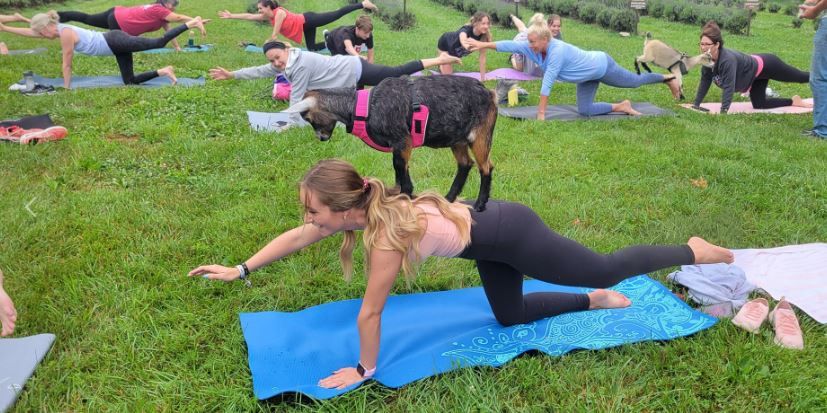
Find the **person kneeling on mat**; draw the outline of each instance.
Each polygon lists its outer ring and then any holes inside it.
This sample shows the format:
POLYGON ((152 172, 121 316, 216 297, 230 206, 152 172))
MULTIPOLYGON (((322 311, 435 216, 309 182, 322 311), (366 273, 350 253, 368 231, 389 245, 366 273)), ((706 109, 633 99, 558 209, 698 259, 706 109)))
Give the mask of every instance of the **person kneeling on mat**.
POLYGON ((160 38, 147 38, 132 36, 120 30, 113 30, 105 33, 84 29, 70 25, 60 24, 58 13, 53 10, 48 12, 35 15, 31 20, 30 29, 16 28, 7 27, 0 24, 0 31, 5 31, 28 37, 40 37, 48 39, 60 39, 62 50, 62 70, 65 89, 71 88, 72 72, 72 65, 74 52, 95 56, 115 56, 119 67, 124 85, 139 84, 160 76, 167 76, 174 85, 177 81, 172 65, 160 69, 135 75, 133 65, 133 58, 132 53, 152 49, 164 47, 167 43, 190 28, 197 27, 201 30, 208 21, 197 17, 167 32, 160 38))
POLYGON ((544 69, 537 119, 544 120, 549 95, 555 81, 560 80, 577 84, 577 105, 579 114, 583 116, 593 116, 606 114, 612 112, 620 112, 632 115, 641 115, 633 108, 629 99, 615 104, 594 102, 598 87, 601 83, 620 88, 636 88, 645 84, 666 83, 676 100, 680 97, 680 87, 674 75, 664 75, 655 73, 635 74, 621 67, 605 52, 597 51, 584 51, 560 40, 554 40, 543 15, 539 13, 532 17, 528 30, 527 41, 509 41, 483 42, 472 39, 467 40, 471 50, 494 49, 500 52, 520 53, 544 69))
POLYGON ((410 75, 431 66, 459 62, 458 58, 445 55, 413 61, 394 67, 372 64, 359 57, 350 55, 326 56, 292 47, 276 40, 263 45, 264 54, 271 63, 263 66, 247 68, 231 72, 221 67, 210 69, 209 74, 214 80, 272 78, 282 72, 291 85, 290 106, 299 103, 307 90, 327 89, 345 87, 375 86, 386 78, 410 75))
POLYGON ((345 280, 353 277, 352 254, 355 243, 355 231, 363 229, 367 274, 367 285, 357 321, 361 347, 357 367, 343 367, 318 383, 321 387, 341 389, 369 378, 375 371, 379 352, 381 316, 387 298, 400 271, 410 280, 414 276, 417 265, 429 256, 455 257, 475 260, 485 293, 497 321, 506 326, 530 322, 567 312, 606 308, 621 308, 631 305, 630 300, 620 293, 605 289, 633 276, 673 266, 710 263, 733 262, 732 252, 696 237, 690 238, 687 244, 671 246, 632 246, 604 256, 552 231, 532 209, 522 204, 491 200, 483 212, 476 212, 464 203, 450 203, 440 195, 430 192, 420 194, 413 200, 375 178, 360 175, 351 164, 338 160, 322 160, 309 170, 300 182, 299 195, 305 210, 305 224, 281 234, 249 259, 237 266, 205 265, 193 269, 188 275, 223 281, 247 280, 249 273, 339 232, 345 233, 340 253, 345 280), (587 294, 546 292, 522 295, 523 275, 556 284, 600 288, 587 294))
POLYGON ((14 331, 17 318, 17 313, 13 303, 10 297, 6 292, 3 287, 4 278, 2 270, 0 270, 0 334, 3 337, 11 335, 14 331))

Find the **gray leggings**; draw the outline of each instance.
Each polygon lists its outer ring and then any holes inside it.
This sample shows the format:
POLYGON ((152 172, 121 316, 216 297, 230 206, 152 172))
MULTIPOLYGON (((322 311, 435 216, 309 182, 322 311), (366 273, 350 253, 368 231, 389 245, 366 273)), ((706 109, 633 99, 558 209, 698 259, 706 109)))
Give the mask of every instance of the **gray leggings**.
POLYGON ((615 87, 622 88, 636 88, 645 84, 660 83, 664 81, 664 75, 653 73, 635 74, 617 65, 611 57, 607 55, 608 64, 606 73, 602 78, 594 80, 578 83, 576 87, 577 104, 579 113, 584 116, 592 116, 605 114, 611 112, 611 104, 602 102, 594 103, 598 86, 602 83, 615 87))
POLYGON ((158 48, 164 47, 167 43, 187 30, 187 25, 182 25, 168 31, 161 38, 147 38, 130 35, 120 30, 115 30, 104 33, 103 35, 109 47, 112 51, 118 63, 123 82, 127 85, 134 84, 140 84, 159 76, 157 71, 152 71, 146 72, 136 75, 134 74, 133 59, 132 53, 158 48))
POLYGON ((590 301, 586 294, 545 292, 522 295, 523 277, 527 276, 555 284, 596 288, 608 288, 629 277, 673 266, 694 264, 694 255, 688 245, 670 246, 631 246, 606 255, 598 253, 549 229, 533 210, 521 204, 490 200, 484 212, 472 211, 471 243, 459 257, 475 260, 487 298, 498 322, 506 326, 530 322, 563 313, 589 309, 590 301))

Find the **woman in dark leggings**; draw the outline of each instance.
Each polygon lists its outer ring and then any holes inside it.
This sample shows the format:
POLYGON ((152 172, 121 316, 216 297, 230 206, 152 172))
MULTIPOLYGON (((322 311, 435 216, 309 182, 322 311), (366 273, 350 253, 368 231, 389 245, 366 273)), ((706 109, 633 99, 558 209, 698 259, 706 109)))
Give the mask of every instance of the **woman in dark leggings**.
POLYGON ((132 53, 162 47, 171 40, 191 28, 196 27, 201 28, 209 21, 196 17, 185 24, 166 32, 162 38, 147 38, 131 36, 119 30, 115 30, 104 33, 88 30, 69 25, 60 24, 58 13, 54 10, 36 15, 32 18, 30 29, 4 27, 6 31, 29 37, 41 37, 49 39, 60 39, 63 51, 62 68, 65 89, 71 88, 72 66, 74 52, 95 56, 107 56, 114 55, 118 63, 124 84, 139 84, 160 76, 168 76, 174 85, 177 80, 172 66, 136 75, 134 74, 132 53))
POLYGON ((693 107, 699 108, 705 97, 711 84, 714 83, 723 90, 720 113, 727 113, 731 104, 733 93, 738 92, 749 92, 751 102, 754 109, 768 109, 787 106, 812 107, 812 104, 805 102, 797 95, 790 98, 767 98, 766 91, 769 80, 797 83, 809 83, 809 72, 802 71, 785 63, 774 54, 762 54, 748 55, 732 49, 725 49, 720 27, 712 20, 703 27, 699 45, 702 53, 708 53, 715 63, 712 68, 702 67, 701 77, 693 107))
POLYGON ((278 2, 273 0, 259 0, 257 4, 258 13, 232 13, 227 10, 220 11, 218 15, 223 19, 237 19, 259 21, 269 20, 273 27, 273 31, 267 41, 276 41, 279 34, 291 41, 301 44, 303 36, 308 50, 315 51, 326 48, 324 40, 316 44, 316 29, 333 22, 354 11, 361 9, 376 11, 377 7, 369 0, 364 0, 360 3, 350 4, 337 10, 323 13, 307 12, 300 14, 293 13, 280 6, 278 2))
MULTIPOLYGON (((169 30, 169 23, 178 22, 186 22, 193 19, 191 17, 173 12, 179 4, 179 0, 157 0, 154 4, 128 7, 116 6, 100 13, 92 14, 75 11, 58 11, 59 23, 78 22, 95 27, 110 30, 120 30, 132 36, 137 36, 163 28, 165 32, 169 30)), ((173 39, 172 43, 176 50, 180 50, 179 44, 173 39)), ((206 36, 206 31, 202 28, 201 34, 206 36)))
POLYGON ((559 284, 600 288, 609 287, 631 276, 677 265, 733 262, 733 253, 693 236, 686 245, 668 246, 635 246, 607 255, 600 254, 555 233, 528 207, 514 203, 490 201, 485 212, 473 212, 468 205, 448 202, 439 194, 423 193, 412 200, 395 189, 386 188, 381 180, 362 176, 347 162, 325 159, 312 168, 301 181, 299 196, 305 207, 305 224, 280 235, 246 261, 235 267, 208 265, 195 268, 189 275, 224 281, 243 279, 251 272, 338 232, 345 233, 340 253, 346 280, 352 276, 352 253, 355 243, 355 230, 362 230, 367 262, 367 286, 357 321, 360 340, 359 364, 353 368, 343 368, 318 383, 327 388, 342 388, 370 377, 375 371, 379 348, 381 315, 384 305, 400 271, 411 278, 417 264, 429 256, 459 257, 476 260, 486 295, 497 320, 504 325, 530 322, 569 311, 627 307, 632 303, 619 292, 598 289, 587 294, 545 293, 522 294, 523 275, 559 284))

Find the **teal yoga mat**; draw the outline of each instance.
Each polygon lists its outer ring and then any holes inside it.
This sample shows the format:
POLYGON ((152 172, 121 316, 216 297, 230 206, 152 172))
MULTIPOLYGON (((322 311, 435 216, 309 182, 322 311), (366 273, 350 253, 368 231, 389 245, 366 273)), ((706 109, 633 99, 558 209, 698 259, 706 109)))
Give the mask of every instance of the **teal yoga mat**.
MULTIPOLYGON (((659 283, 643 275, 625 280, 613 288, 627 295, 633 303, 629 308, 568 313, 528 324, 504 327, 496 322, 481 287, 389 297, 382 316, 381 348, 375 380, 389 387, 397 388, 417 380, 463 367, 476 366, 499 366, 528 351, 536 350, 555 357, 574 350, 594 350, 650 340, 669 340, 689 335, 708 328, 716 323, 716 319, 692 309, 659 283)), ((299 393, 319 399, 328 399, 352 390, 359 385, 340 390, 320 388, 316 383, 340 367, 354 366, 360 357, 356 319, 361 303, 360 298, 320 305, 296 312, 240 313, 240 322, 247 345, 255 395, 261 400, 287 393, 299 393)), ((590 289, 560 286, 533 280, 524 282, 524 292, 549 291, 586 292, 590 289)))

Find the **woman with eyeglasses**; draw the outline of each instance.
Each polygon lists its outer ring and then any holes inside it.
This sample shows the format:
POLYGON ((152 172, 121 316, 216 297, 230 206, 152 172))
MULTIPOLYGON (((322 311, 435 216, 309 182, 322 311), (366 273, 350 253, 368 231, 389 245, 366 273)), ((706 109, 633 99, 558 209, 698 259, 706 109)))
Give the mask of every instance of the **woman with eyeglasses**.
POLYGON ((809 72, 803 71, 789 65, 773 54, 760 54, 750 55, 724 47, 724 41, 719 27, 716 22, 710 21, 703 27, 699 44, 701 52, 709 54, 714 63, 712 68, 702 67, 701 78, 693 106, 699 108, 713 82, 723 90, 720 113, 727 113, 731 104, 732 96, 735 92, 748 92, 754 109, 766 109, 789 106, 812 107, 812 104, 804 102, 798 95, 788 98, 767 98, 766 90, 769 80, 799 83, 809 83, 809 72))
MULTIPOLYGON (((75 21, 91 26, 111 30, 120 30, 132 36, 139 36, 145 33, 156 31, 162 28, 168 32, 170 22, 186 22, 192 20, 191 17, 173 12, 179 4, 179 0, 158 0, 152 4, 129 7, 116 6, 101 13, 91 14, 75 11, 62 11, 58 12, 60 23, 75 21)), ((176 40, 172 40, 173 47, 177 50, 181 50, 176 40)), ((206 32, 201 25, 201 34, 206 36, 206 32)))

